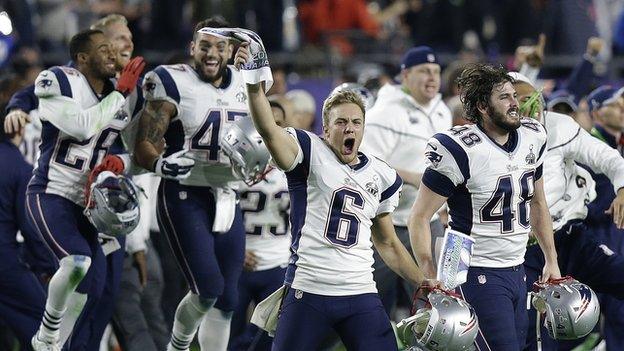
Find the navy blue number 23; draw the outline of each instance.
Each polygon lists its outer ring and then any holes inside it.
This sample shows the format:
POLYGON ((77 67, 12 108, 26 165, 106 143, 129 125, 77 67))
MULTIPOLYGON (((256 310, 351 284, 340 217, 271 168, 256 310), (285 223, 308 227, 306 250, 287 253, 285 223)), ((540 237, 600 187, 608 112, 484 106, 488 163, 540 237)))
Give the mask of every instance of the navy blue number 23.
MULTIPOLYGON (((502 233, 508 233, 513 231, 513 221, 516 217, 516 211, 512 208, 513 192, 514 194, 512 179, 509 174, 498 179, 498 183, 496 189, 490 198, 480 210, 480 215, 481 221, 485 223, 490 222, 499 223, 501 227, 502 233)), ((534 171, 528 171, 523 173, 519 181, 520 191, 519 197, 521 201, 518 204, 518 220, 520 225, 525 228, 528 228, 530 223, 528 204, 534 194, 533 185, 535 176, 534 171)))
POLYGON ((325 232, 325 236, 329 241, 338 246, 349 248, 356 244, 359 232, 359 227, 360 221, 356 214, 350 211, 347 205, 360 209, 364 209, 364 198, 360 193, 351 189, 343 188, 334 191, 332 196, 328 216, 329 220, 326 224, 325 232))

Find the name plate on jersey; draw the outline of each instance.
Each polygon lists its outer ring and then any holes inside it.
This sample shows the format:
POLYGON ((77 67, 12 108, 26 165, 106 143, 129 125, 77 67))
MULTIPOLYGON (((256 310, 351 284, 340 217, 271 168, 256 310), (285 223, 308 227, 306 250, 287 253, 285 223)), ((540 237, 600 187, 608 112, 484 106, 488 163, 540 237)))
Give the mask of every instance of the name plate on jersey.
POLYGON ((447 228, 444 237, 442 251, 437 266, 437 280, 443 283, 445 289, 449 290, 455 288, 463 283, 467 280, 467 274, 471 258, 473 251, 473 247, 475 240, 471 237, 462 233, 447 228))

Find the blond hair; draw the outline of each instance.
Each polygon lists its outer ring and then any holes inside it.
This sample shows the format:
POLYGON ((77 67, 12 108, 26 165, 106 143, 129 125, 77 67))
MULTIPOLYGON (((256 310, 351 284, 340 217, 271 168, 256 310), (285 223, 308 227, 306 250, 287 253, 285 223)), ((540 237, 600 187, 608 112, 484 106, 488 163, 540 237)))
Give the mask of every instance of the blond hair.
POLYGON ((116 14, 110 14, 98 20, 90 26, 90 29, 95 29, 104 31, 105 30, 106 30, 109 25, 116 23, 120 23, 124 25, 127 25, 128 23, 127 19, 122 15, 116 14))
POLYGON ((360 95, 353 91, 347 90, 343 90, 335 93, 328 96, 324 102, 322 112, 323 125, 327 126, 329 122, 329 111, 336 106, 349 103, 353 103, 357 105, 365 116, 365 106, 363 101, 360 95))

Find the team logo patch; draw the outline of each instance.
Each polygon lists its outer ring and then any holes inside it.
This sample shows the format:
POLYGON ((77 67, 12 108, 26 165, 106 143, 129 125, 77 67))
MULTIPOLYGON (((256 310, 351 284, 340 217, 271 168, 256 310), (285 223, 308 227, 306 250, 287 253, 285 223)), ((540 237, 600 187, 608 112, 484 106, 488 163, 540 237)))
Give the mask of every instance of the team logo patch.
POLYGON ((377 195, 379 191, 377 184, 373 181, 366 183, 365 187, 366 189, 371 195, 376 196, 378 196, 377 195))
POLYGON ((526 156, 525 160, 528 165, 532 165, 535 164, 536 160, 536 156, 533 151, 533 144, 531 144, 529 148, 529 154, 526 156))
POLYGON ((298 289, 296 289, 295 292, 295 298, 297 299, 301 299, 303 296, 303 291, 302 291, 298 289))
POLYGON ((604 244, 599 245, 600 249, 601 248, 605 255, 610 256, 614 255, 614 253, 609 247, 604 244))
POLYGON ((180 191, 179 194, 179 199, 182 200, 186 200, 188 195, 186 191, 180 191))
POLYGON ((42 79, 36 84, 41 88, 46 89, 50 87, 52 85, 53 81, 50 79, 42 79))
POLYGON ((149 92, 154 92, 154 91, 156 88, 156 84, 154 82, 148 81, 144 84, 144 86, 146 91, 149 92))
POLYGON ((430 162, 433 167, 437 167, 440 162, 442 159, 442 155, 434 151, 429 151, 425 152, 425 155, 430 162))
POLYGON ((126 121, 128 120, 128 116, 129 117, 127 112, 123 110, 118 110, 115 114, 114 118, 115 120, 126 121))
POLYGON ((430 62, 435 62, 435 58, 434 54, 428 54, 427 57, 427 61, 430 62))
POLYGON ((488 281, 487 280, 485 275, 479 275, 477 278, 477 279, 479 283, 480 284, 484 284, 488 281))

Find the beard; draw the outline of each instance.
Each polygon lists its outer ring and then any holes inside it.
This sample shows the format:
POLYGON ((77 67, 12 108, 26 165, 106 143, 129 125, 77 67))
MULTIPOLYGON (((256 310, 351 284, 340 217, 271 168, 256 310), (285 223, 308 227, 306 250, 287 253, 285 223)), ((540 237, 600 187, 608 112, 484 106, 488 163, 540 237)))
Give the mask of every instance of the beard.
POLYGON ((491 117, 492 123, 498 127, 509 132, 513 131, 519 128, 521 124, 520 121, 519 114, 517 119, 512 119, 514 118, 508 116, 508 113, 515 111, 519 113, 517 108, 515 109, 509 109, 506 113, 502 113, 496 110, 491 107, 488 107, 488 113, 491 117))
POLYGON ((105 65, 104 61, 100 61, 92 60, 89 64, 91 71, 95 73, 99 79, 107 79, 115 77, 116 73, 115 69, 109 70, 105 65))
POLYGON ((217 72, 211 76, 205 72, 205 65, 200 62, 195 61, 196 72, 201 80, 208 83, 212 83, 224 77, 227 67, 227 61, 220 61, 217 72))

